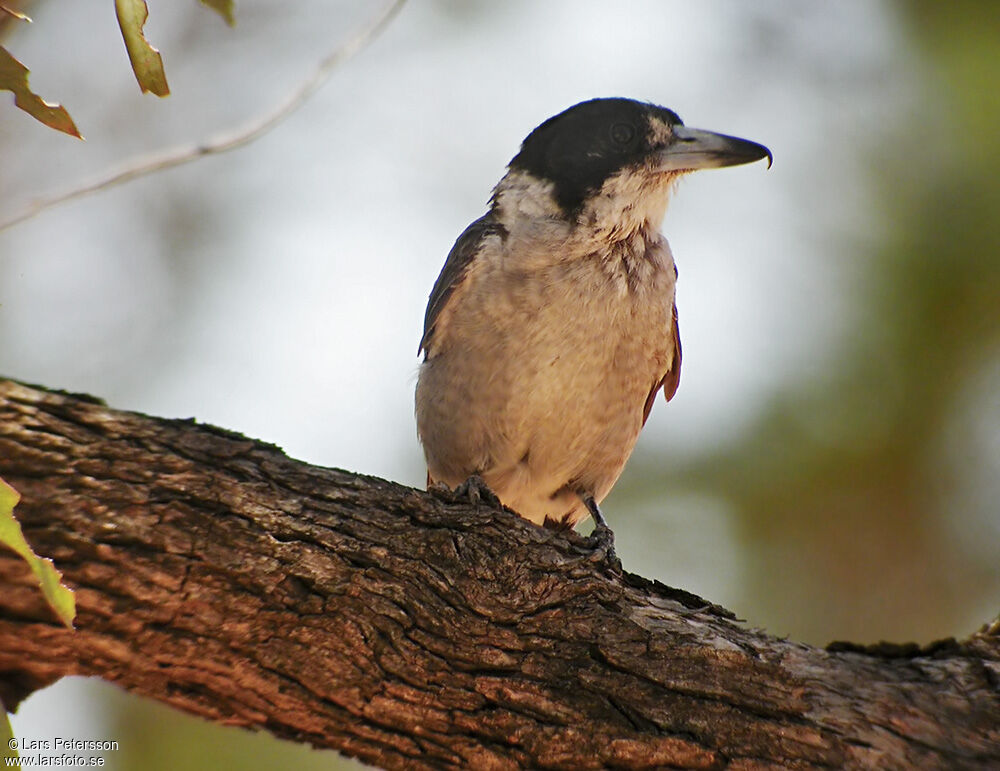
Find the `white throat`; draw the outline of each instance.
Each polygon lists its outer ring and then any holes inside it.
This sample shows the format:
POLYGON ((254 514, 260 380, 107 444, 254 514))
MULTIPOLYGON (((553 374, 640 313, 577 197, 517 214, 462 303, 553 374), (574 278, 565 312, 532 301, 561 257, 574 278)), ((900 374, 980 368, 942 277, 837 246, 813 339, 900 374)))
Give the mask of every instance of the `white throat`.
POLYGON ((612 241, 629 240, 638 235, 646 235, 659 232, 677 178, 676 174, 665 174, 645 173, 627 170, 610 177, 605 181, 599 193, 588 199, 578 221, 593 231, 612 241))

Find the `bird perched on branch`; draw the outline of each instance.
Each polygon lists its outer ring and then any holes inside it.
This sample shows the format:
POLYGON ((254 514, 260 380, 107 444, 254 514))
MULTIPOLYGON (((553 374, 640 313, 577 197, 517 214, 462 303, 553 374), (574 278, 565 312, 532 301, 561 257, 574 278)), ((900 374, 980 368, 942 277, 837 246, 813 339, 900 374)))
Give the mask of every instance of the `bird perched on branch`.
POLYGON ((686 127, 675 113, 661 106, 620 98, 584 101, 545 121, 528 135, 491 196, 489 213, 472 223, 457 239, 429 296, 420 348, 424 355, 416 389, 416 423, 428 466, 428 484, 484 483, 506 505, 533 522, 573 525, 590 512, 599 528, 607 528, 598 506, 619 477, 660 390, 669 401, 680 383, 681 349, 675 303, 676 270, 669 246, 659 230, 674 184, 681 175, 699 169, 737 165, 772 157, 767 147, 746 140, 686 127))

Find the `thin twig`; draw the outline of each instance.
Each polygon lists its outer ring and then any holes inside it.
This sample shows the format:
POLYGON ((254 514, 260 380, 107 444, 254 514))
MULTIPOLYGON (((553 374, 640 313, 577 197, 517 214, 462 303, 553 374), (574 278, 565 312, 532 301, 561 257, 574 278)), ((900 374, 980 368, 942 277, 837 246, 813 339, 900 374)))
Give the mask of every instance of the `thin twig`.
POLYGON ((149 174, 185 164, 203 156, 227 152, 249 144, 277 126, 301 106, 329 77, 336 68, 350 59, 377 38, 401 9, 406 0, 395 0, 364 28, 321 60, 312 74, 278 107, 254 119, 237 129, 218 134, 203 142, 183 145, 155 152, 133 160, 122 168, 103 177, 64 192, 35 201, 16 214, 0 221, 0 232, 29 219, 48 209, 89 194, 101 191, 149 174))

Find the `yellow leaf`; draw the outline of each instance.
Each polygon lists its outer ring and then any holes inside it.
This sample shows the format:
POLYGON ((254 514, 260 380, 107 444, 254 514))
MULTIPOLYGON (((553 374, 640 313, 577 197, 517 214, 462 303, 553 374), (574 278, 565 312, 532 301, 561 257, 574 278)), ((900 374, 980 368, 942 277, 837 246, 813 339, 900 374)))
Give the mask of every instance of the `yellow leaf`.
POLYGON ((19 494, 0 478, 0 544, 7 546, 24 559, 36 576, 46 600, 64 624, 71 629, 75 615, 75 598, 73 592, 61 582, 62 576, 49 559, 38 557, 25 540, 20 525, 14 517, 13 510, 20 498, 19 494))
POLYGON ((144 0, 115 0, 117 17, 133 70, 142 92, 150 92, 161 97, 167 96, 169 92, 161 57, 158 51, 149 44, 142 31, 148 17, 148 9, 144 0))
POLYGON ((230 26, 235 26, 234 9, 234 0, 199 0, 206 6, 216 11, 225 21, 230 26))
POLYGON ((32 21, 27 15, 17 10, 11 9, 0 3, 0 12, 4 13, 12 17, 26 22, 31 23, 32 21))
POLYGON ((32 92, 28 84, 28 69, 4 48, 0 46, 0 90, 9 90, 15 95, 15 105, 46 125, 76 137, 82 138, 69 114, 61 105, 48 103, 32 92))

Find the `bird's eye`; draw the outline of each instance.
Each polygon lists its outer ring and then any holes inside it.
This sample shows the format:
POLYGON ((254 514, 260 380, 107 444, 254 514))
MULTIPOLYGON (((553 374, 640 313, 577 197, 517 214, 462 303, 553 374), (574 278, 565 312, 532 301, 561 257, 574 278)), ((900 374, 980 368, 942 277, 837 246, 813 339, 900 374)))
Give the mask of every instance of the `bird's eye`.
POLYGON ((626 123, 616 123, 611 127, 610 136, 613 142, 619 145, 627 145, 633 140, 636 134, 635 128, 631 125, 626 123))

